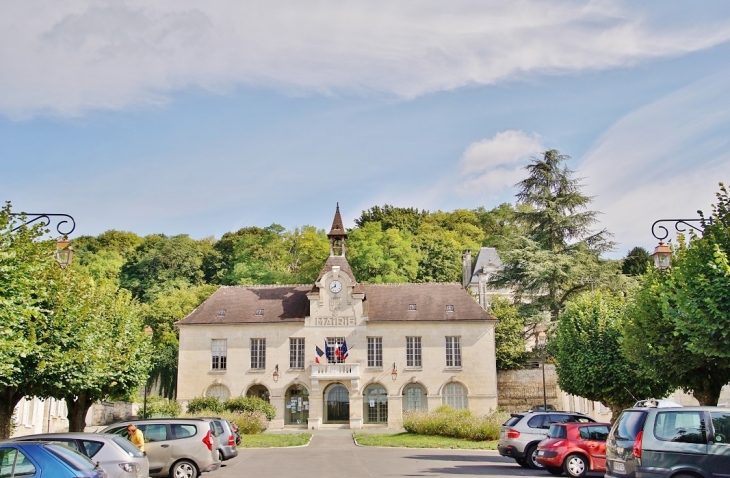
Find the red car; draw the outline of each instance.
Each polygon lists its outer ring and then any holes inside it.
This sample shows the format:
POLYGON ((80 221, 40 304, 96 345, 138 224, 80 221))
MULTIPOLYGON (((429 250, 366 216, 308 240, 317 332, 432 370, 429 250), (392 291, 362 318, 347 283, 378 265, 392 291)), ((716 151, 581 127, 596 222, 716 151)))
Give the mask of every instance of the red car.
POLYGON ((553 475, 560 476, 563 472, 572 477, 583 477, 588 471, 605 472, 606 468, 606 440, 612 425, 605 423, 561 423, 551 425, 548 436, 538 444, 537 462, 545 466, 547 471, 553 475))

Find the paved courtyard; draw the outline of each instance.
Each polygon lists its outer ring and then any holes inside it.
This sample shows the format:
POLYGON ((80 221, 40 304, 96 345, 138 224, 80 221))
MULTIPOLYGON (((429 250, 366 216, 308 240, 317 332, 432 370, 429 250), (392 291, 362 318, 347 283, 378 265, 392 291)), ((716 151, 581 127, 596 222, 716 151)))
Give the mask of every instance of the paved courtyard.
MULTIPOLYGON (((218 471, 202 477, 219 478, 248 477, 310 477, 325 478, 376 477, 397 476, 401 477, 472 476, 510 477, 519 476, 549 477, 549 473, 521 468, 512 460, 501 457, 496 451, 403 449, 363 447, 354 444, 350 430, 316 431, 309 446, 281 449, 241 449, 238 457, 229 461, 218 471)), ((603 476, 599 472, 592 477, 603 476)))

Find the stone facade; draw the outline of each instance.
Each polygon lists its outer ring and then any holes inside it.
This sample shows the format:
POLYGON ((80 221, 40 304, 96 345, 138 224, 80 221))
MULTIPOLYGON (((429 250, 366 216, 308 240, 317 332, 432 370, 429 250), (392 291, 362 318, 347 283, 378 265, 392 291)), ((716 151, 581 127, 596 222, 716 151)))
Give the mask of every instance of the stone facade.
POLYGON ((359 284, 345 258, 346 233, 337 209, 330 234, 331 252, 315 284, 299 286, 252 286, 222 287, 191 314, 177 323, 180 331, 178 398, 184 405, 194 397, 215 396, 221 399, 244 395, 258 395, 276 407, 277 415, 269 427, 296 426, 314 428, 337 426, 356 428, 375 426, 395 428, 402 426, 403 409, 434 409, 444 403, 460 408, 468 408, 477 414, 485 414, 497 408, 497 381, 494 340, 495 320, 475 301, 461 284, 359 284), (337 355, 346 351, 346 358, 337 355))

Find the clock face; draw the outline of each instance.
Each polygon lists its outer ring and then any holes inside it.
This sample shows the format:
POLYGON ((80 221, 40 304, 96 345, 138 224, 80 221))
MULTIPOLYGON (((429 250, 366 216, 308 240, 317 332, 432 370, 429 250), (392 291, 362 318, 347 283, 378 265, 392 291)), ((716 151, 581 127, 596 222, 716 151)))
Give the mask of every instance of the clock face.
POLYGON ((341 282, 337 280, 332 280, 334 281, 330 282, 329 288, 333 293, 337 293, 341 291, 342 287, 342 286, 341 282))

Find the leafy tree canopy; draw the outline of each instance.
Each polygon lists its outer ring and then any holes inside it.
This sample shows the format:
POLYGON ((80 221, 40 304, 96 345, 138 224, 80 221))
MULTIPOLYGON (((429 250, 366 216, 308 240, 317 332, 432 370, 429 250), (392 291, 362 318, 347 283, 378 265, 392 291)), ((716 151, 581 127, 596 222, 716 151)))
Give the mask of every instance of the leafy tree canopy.
POLYGON ((655 377, 651 370, 632 360, 624 354, 621 346, 622 338, 622 320, 626 300, 615 294, 596 291, 582 294, 567 305, 549 342, 549 350, 555 359, 559 385, 565 392, 600 402, 611 409, 615 418, 623 409, 632 406, 635 398, 664 397, 670 388, 670 384, 655 377))
POLYGON ((529 176, 518 184, 518 210, 514 217, 525 226, 526 235, 515 237, 501 253, 504 269, 493 277, 492 284, 495 288, 512 287, 518 300, 526 299, 551 314, 553 320, 557 319, 562 308, 569 300, 581 292, 603 286, 608 282, 615 282, 616 268, 607 261, 601 259, 600 254, 611 249, 614 245, 608 239, 609 234, 605 229, 595 233, 591 228, 597 223, 597 212, 583 210, 590 204, 591 198, 581 193, 579 181, 573 178, 573 172, 562 164, 570 158, 553 149, 544 153, 542 158, 534 158, 526 168, 529 176))
POLYGON ((382 283, 414 282, 417 276, 418 270, 419 253, 413 245, 411 235, 396 228, 383 230, 379 222, 366 222, 362 228, 352 230, 349 235, 347 250, 348 260, 356 277, 362 282, 382 283))
MULTIPOLYGON (((730 380, 730 358, 709 357, 703 353, 694 352, 688 349, 688 337, 675 324, 678 305, 674 297, 672 278, 673 271, 656 271, 651 267, 642 278, 639 287, 634 291, 625 312, 623 329, 625 353, 634 361, 640 364, 660 380, 669 383, 674 389, 679 388, 693 395, 703 405, 717 405, 721 390, 730 380)), ((675 263, 683 261, 681 254, 674 258, 675 263)))
POLYGON ((628 252, 626 257, 622 261, 622 273, 626 275, 637 276, 644 274, 647 270, 651 263, 651 256, 647 250, 642 247, 635 247, 628 252))
POLYGON ((507 299, 497 297, 492 300, 490 305, 489 312, 499 320, 495 330, 496 365, 498 370, 506 370, 522 368, 528 355, 525 346, 525 339, 524 334, 525 324, 525 320, 520 314, 517 306, 510 303, 507 299))

